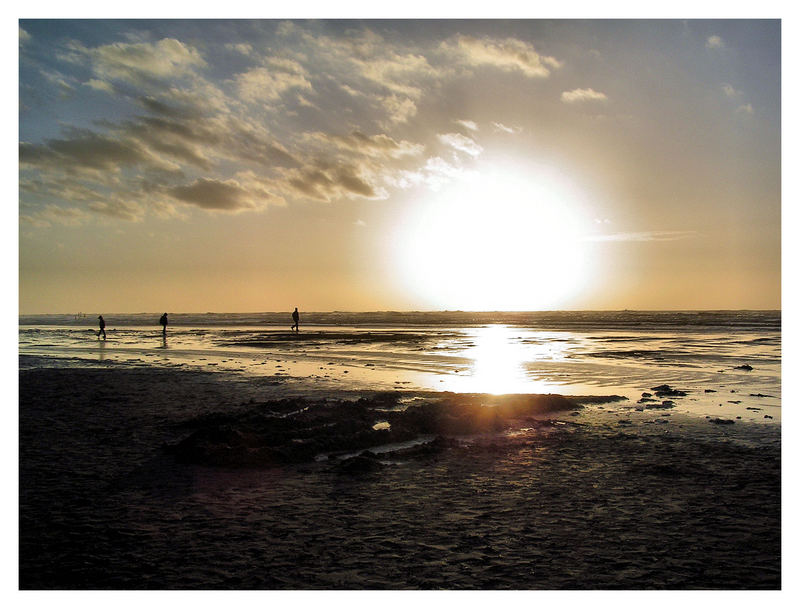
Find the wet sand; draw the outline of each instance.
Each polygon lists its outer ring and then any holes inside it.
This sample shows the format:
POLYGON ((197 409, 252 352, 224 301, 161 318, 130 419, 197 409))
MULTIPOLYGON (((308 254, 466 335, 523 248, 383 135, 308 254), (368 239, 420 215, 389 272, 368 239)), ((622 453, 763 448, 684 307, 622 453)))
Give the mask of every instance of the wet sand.
POLYGON ((651 411, 621 411, 611 403, 558 403, 533 397, 488 423, 466 415, 479 396, 362 392, 299 396, 276 402, 282 380, 159 368, 112 367, 20 370, 20 588, 34 589, 780 589, 780 429, 740 422, 728 426, 651 411), (316 443, 307 450, 286 450, 300 428, 315 442, 331 438, 327 431, 348 419, 335 414, 361 398, 360 426, 351 427, 321 460, 316 443), (381 429, 366 429, 381 409, 392 430, 406 429, 394 450, 362 452, 381 429), (284 436, 269 435, 263 426, 281 415, 290 419, 284 436), (266 455, 265 447, 280 450, 268 459, 226 459, 231 455, 266 455), (428 408, 410 424, 401 413, 411 406, 428 408))

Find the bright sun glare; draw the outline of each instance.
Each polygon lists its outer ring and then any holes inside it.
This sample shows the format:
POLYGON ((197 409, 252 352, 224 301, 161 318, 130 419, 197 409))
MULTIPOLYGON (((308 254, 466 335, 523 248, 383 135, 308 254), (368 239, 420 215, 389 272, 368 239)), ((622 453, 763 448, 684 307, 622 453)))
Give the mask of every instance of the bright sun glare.
POLYGON ((589 278, 591 263, 582 239, 588 226, 584 193, 552 169, 536 168, 529 171, 487 170, 470 174, 413 208, 399 229, 395 257, 410 290, 434 308, 472 310, 541 310, 564 306, 589 278))

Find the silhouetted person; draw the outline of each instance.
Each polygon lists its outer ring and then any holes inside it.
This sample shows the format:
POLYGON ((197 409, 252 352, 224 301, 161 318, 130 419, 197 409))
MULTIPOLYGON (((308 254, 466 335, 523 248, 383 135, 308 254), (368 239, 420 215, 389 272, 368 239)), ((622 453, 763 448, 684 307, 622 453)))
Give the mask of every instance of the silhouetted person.
POLYGON ((166 336, 166 328, 168 324, 168 319, 166 311, 161 317, 159 323, 162 325, 163 329, 163 335, 166 336))
POLYGON ((99 322, 99 328, 100 328, 97 334, 98 339, 99 338, 101 334, 101 332, 104 340, 106 339, 105 326, 106 325, 102 315, 101 314, 98 318, 99 322))
POLYGON ((293 330, 297 330, 295 331, 299 332, 299 313, 297 307, 295 307, 294 311, 292 314, 292 318, 294 322, 294 323, 291 328, 293 330))

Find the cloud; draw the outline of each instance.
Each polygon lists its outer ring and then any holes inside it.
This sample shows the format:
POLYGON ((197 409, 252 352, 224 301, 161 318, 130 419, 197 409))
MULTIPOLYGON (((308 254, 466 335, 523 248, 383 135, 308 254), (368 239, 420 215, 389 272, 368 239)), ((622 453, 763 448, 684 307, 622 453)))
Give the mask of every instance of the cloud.
POLYGON ((131 201, 118 200, 96 201, 89 204, 88 208, 95 213, 117 219, 136 222, 141 221, 144 215, 144 211, 140 205, 131 201))
POLYGON ((596 91, 590 88, 586 89, 579 88, 569 91, 564 91, 561 95, 561 101, 568 104, 592 102, 606 102, 608 99, 604 93, 596 91))
POLYGON ((339 197, 376 199, 385 197, 385 193, 378 189, 361 176, 356 166, 339 164, 335 166, 310 166, 289 172, 281 186, 290 194, 324 202, 328 202, 339 197))
POLYGON ((91 48, 86 47, 79 42, 72 41, 60 58, 76 63, 81 64, 88 60, 94 73, 103 80, 119 80, 134 84, 141 84, 152 79, 166 79, 178 77, 186 74, 192 70, 207 65, 198 50, 173 38, 166 38, 154 43, 117 43, 91 48))
POLYGON ((34 216, 27 216, 26 221, 39 226, 48 226, 52 223, 56 223, 71 226, 79 226, 86 216, 84 211, 78 208, 72 207, 67 208, 49 204, 34 216))
POLYGON ((252 45, 245 43, 229 43, 224 45, 225 49, 229 51, 241 54, 246 56, 253 54, 253 49, 252 45))
POLYGON ((558 69, 564 64, 553 57, 540 55, 531 44, 512 38, 499 39, 485 38, 477 38, 469 36, 458 35, 454 39, 442 43, 441 48, 446 51, 457 54, 470 65, 477 66, 490 66, 506 71, 518 71, 531 78, 541 78, 549 76, 551 69, 558 69))
POLYGON ((731 98, 740 96, 742 92, 736 89, 731 85, 726 83, 722 85, 722 89, 725 96, 731 98))
MULTIPOLYGON (((247 41, 221 45, 210 39, 196 44, 170 37, 148 42, 133 32, 119 42, 94 47, 75 40, 50 49, 53 60, 70 62, 69 70, 51 73, 49 97, 60 88, 93 101, 92 90, 113 94, 107 101, 124 102, 115 118, 98 117, 90 130, 65 127, 58 137, 35 142, 20 142, 20 211, 33 218, 44 202, 57 201, 60 207, 80 209, 80 221, 97 215, 138 220, 149 214, 182 215, 191 209, 236 212, 307 199, 329 202, 348 198, 385 199, 388 187, 406 188, 415 184, 433 188, 466 172, 463 165, 484 152, 474 137, 480 130, 476 121, 439 116, 440 131, 428 119, 430 109, 454 78, 470 77, 478 65, 503 71, 511 78, 544 78, 563 64, 557 59, 539 54, 532 45, 515 38, 450 37, 443 41, 397 40, 352 24, 344 31, 315 22, 279 24, 273 49, 247 41), (426 145, 439 149, 440 157, 423 158, 426 145)), ((495 122, 488 128, 512 134, 520 130, 495 122)))
POLYGON ((451 147, 458 151, 465 153, 474 158, 478 156, 482 153, 483 149, 480 145, 470 138, 458 133, 438 134, 437 136, 438 140, 446 145, 451 147))
POLYGON ((345 136, 331 135, 321 132, 309 133, 304 136, 307 141, 313 141, 326 147, 332 151, 345 151, 360 155, 371 157, 396 158, 420 154, 424 150, 424 146, 404 140, 398 141, 385 134, 378 134, 369 136, 359 131, 354 131, 345 136))
POLYGON ((284 23, 277 30, 283 38, 284 48, 292 48, 297 59, 306 62, 310 57, 314 57, 313 72, 328 75, 337 75, 339 87, 353 96, 379 97, 386 100, 395 100, 409 109, 407 101, 414 102, 421 98, 426 85, 441 77, 441 72, 432 66, 424 52, 417 52, 408 47, 389 42, 376 32, 366 29, 360 31, 350 30, 343 36, 332 36, 313 32, 313 28, 302 27, 296 24, 284 23))
POLYGON ((273 65, 269 67, 258 67, 244 73, 237 75, 236 80, 239 94, 242 99, 249 102, 270 101, 278 100, 289 89, 302 89, 308 91, 312 89, 311 84, 301 72, 286 66, 273 65))
POLYGON ((58 88, 60 97, 65 98, 70 97, 74 92, 75 88, 66 80, 66 76, 60 73, 46 70, 42 70, 40 73, 47 81, 53 84, 58 88))
POLYGON ((382 98, 382 104, 388 115, 388 121, 389 125, 394 124, 407 123, 409 119, 416 115, 417 111, 417 107, 412 99, 400 97, 395 95, 382 98))
POLYGON ((511 134, 521 133, 522 129, 517 127, 511 127, 498 122, 492 122, 493 129, 497 132, 503 132, 511 134))
POLYGON ((711 35, 706 39, 705 47, 709 49, 715 49, 724 48, 724 43, 721 37, 717 35, 711 35))
POLYGON ((417 83, 422 79, 435 77, 437 73, 429 64, 427 58, 422 55, 408 53, 404 54, 393 51, 387 52, 384 57, 379 52, 375 58, 353 60, 360 69, 361 76, 398 94, 413 99, 419 99, 423 93, 417 83))
POLYGON ((737 108, 737 112, 741 113, 750 114, 754 114, 754 109, 750 103, 742 105, 741 105, 737 108))
POLYGON ((19 160, 21 166, 68 170, 82 170, 101 171, 114 173, 119 172, 122 167, 132 165, 144 165, 168 170, 172 167, 151 153, 143 146, 134 140, 103 135, 87 130, 74 130, 72 137, 48 140, 43 144, 39 145, 22 142, 19 146, 19 160))
POLYGON ((192 115, 196 114, 190 108, 174 106, 152 96, 142 96, 137 100, 144 108, 153 113, 175 118, 182 117, 187 117, 187 114, 192 115))
POLYGON ((18 27, 19 33, 19 47, 31 40, 31 35, 25 30, 20 26, 18 27))
POLYGON ((600 242, 658 242, 682 240, 692 238, 697 235, 696 231, 642 231, 640 232, 632 232, 618 233, 603 235, 597 235, 586 238, 587 241, 600 242))
POLYGON ((86 82, 82 84, 98 91, 102 91, 110 94, 114 94, 115 90, 113 86, 109 83, 105 81, 96 79, 91 79, 86 82))
POLYGON ((207 210, 230 211, 237 211, 254 207, 253 202, 246 191, 234 180, 221 181, 213 179, 201 178, 189 185, 174 187, 167 190, 169 195, 181 201, 207 210))

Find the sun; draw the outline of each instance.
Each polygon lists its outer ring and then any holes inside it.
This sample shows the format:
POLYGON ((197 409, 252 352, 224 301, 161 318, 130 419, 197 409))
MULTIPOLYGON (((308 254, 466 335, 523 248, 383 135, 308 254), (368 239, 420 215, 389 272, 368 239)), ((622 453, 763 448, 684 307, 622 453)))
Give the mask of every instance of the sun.
POLYGON ((397 227, 393 242, 395 263, 407 289, 428 306, 437 309, 482 310, 543 310, 568 307, 571 298, 583 288, 591 277, 594 260, 589 256, 583 240, 589 226, 586 196, 577 186, 554 168, 533 166, 522 168, 488 168, 468 174, 430 198, 410 207, 397 227))

